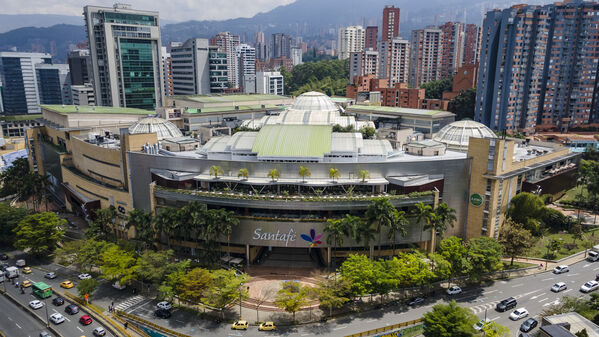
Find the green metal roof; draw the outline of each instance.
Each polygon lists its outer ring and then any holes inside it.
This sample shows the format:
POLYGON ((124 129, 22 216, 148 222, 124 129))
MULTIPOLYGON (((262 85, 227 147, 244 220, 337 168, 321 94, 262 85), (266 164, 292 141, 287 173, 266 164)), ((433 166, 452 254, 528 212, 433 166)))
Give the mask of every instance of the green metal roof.
POLYGON ((284 96, 263 94, 231 94, 227 95, 193 95, 173 96, 173 98, 185 99, 201 103, 232 103, 248 101, 253 101, 276 100, 285 99, 289 97, 284 96))
POLYGON ((0 116, 0 120, 9 121, 16 121, 33 120, 37 118, 42 118, 42 114, 28 114, 24 115, 6 115, 0 116))
POLYGON ((265 125, 260 130, 253 144, 252 151, 256 153, 261 157, 323 157, 325 153, 330 153, 331 149, 331 142, 332 126, 326 125, 265 125))
POLYGON ((352 110, 369 111, 374 111, 387 112, 407 114, 421 115, 426 116, 430 116, 435 115, 440 113, 445 114, 451 114, 450 112, 439 110, 433 110, 417 109, 397 107, 380 106, 368 105, 354 105, 347 107, 348 112, 352 110))
POLYGON ((238 109, 235 109, 235 106, 215 107, 207 107, 199 109, 195 108, 190 108, 186 109, 186 113, 193 114, 210 113, 217 112, 240 111, 257 110, 266 109, 275 110, 273 109, 280 110, 284 110, 284 106, 270 105, 265 105, 263 109, 261 105, 243 105, 238 107, 238 109))
POLYGON ((86 106, 82 105, 78 106, 72 105, 39 105, 44 109, 45 109, 61 114, 73 114, 77 113, 98 114, 129 114, 146 115, 154 113, 152 111, 134 108, 109 107, 103 106, 86 106))

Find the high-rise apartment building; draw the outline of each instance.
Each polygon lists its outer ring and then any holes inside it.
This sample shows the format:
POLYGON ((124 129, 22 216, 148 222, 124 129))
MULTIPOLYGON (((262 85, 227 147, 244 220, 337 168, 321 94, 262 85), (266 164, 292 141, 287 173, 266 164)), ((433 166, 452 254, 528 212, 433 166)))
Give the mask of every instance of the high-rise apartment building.
POLYGON ((82 85, 86 83, 91 83, 91 79, 92 77, 91 72, 92 68, 91 63, 91 57, 88 49, 80 49, 69 52, 68 57, 68 62, 71 80, 71 85, 82 85))
POLYGON ((364 48, 366 49, 370 48, 373 50, 377 50, 378 30, 378 26, 367 26, 365 32, 365 44, 364 48))
POLYGON ((360 52, 354 52, 350 54, 349 77, 350 84, 354 84, 354 78, 357 76, 374 75, 376 79, 379 75, 378 71, 379 61, 379 52, 370 48, 360 52))
POLYGON ((91 105, 95 105, 95 100, 93 88, 91 84, 88 83, 84 85, 72 85, 71 88, 72 105, 84 105, 86 106, 91 105))
POLYGON ((172 61, 170 52, 167 51, 167 47, 162 46, 161 49, 162 66, 163 70, 164 86, 164 92, 165 96, 169 96, 173 95, 172 69, 172 61))
POLYGON ((410 46, 409 41, 401 38, 395 38, 385 41, 381 41, 379 54, 380 56, 379 76, 389 80, 389 86, 392 87, 397 83, 408 83, 409 68, 410 46))
POLYGON ((173 91, 173 95, 191 95, 198 94, 202 95, 211 93, 210 79, 209 56, 209 43, 208 39, 194 38, 186 41, 179 47, 175 47, 171 48, 171 60, 173 91))
POLYGON ((116 4, 111 8, 107 7, 85 6, 84 11, 85 20, 93 71, 93 81, 95 92, 96 104, 103 106, 126 107, 138 108, 151 110, 164 104, 163 73, 162 67, 160 27, 158 12, 150 11, 133 10, 129 5, 116 4))
POLYGON ((219 47, 215 46, 209 46, 209 74, 210 88, 211 92, 224 92, 230 85, 228 73, 230 71, 228 65, 228 54, 222 51, 219 47))
POLYGON ((465 39, 464 24, 459 22, 448 22, 439 27, 443 33, 442 36, 442 56, 440 73, 441 71, 441 78, 451 77, 456 71, 462 65, 465 39))
POLYGON ((71 79, 69 73, 69 64, 51 64, 41 63, 35 65, 35 67, 40 104, 59 104, 72 105, 71 88, 71 79))
POLYGON ((475 112, 475 119, 496 130, 518 131, 530 133, 540 124, 565 130, 599 120, 599 91, 597 85, 599 50, 599 4, 594 2, 570 1, 540 6, 517 5, 505 10, 488 12, 483 23, 480 63, 475 112))
POLYGON ((292 38, 288 35, 281 33, 272 34, 271 45, 271 58, 278 58, 285 57, 291 59, 292 38))
POLYGON ((220 32, 214 37, 210 40, 210 45, 219 47, 222 52, 226 53, 227 57, 228 75, 228 80, 230 88, 239 88, 239 83, 237 66, 236 57, 236 48, 240 43, 240 37, 237 35, 233 35, 228 32, 220 32))
POLYGON ((256 91, 255 85, 256 81, 256 49, 247 44, 242 44, 236 47, 236 58, 238 65, 238 77, 244 93, 255 93, 256 91))
POLYGON ((365 35, 365 31, 362 26, 350 26, 348 27, 339 28, 338 33, 337 45, 338 55, 339 59, 346 59, 350 57, 350 53, 364 51, 365 35))
POLYGON ((383 10, 383 20, 382 25, 381 40, 384 41, 392 40, 394 38, 399 37, 400 17, 400 9, 395 7, 391 5, 387 5, 383 10))
POLYGON ((303 53, 301 48, 299 47, 293 47, 291 50, 291 57, 293 64, 293 66, 299 65, 303 63, 303 53))
POLYGON ((477 64, 479 59, 480 49, 481 32, 481 28, 475 24, 465 24, 464 44, 462 64, 477 64))
POLYGON ((259 60, 264 60, 268 58, 269 56, 269 50, 268 45, 266 42, 264 32, 256 32, 254 38, 254 46, 256 50, 256 58, 259 60))
POLYGON ((442 43, 443 31, 434 26, 430 26, 424 29, 416 30, 412 31, 412 36, 410 49, 409 82, 409 86, 413 88, 419 87, 421 84, 436 80, 441 79, 442 43))
POLYGON ((282 75, 278 72, 256 72, 256 92, 263 94, 280 95, 284 95, 284 80, 282 75))
POLYGON ((35 65, 40 63, 51 64, 51 55, 44 53, 0 52, 0 80, 3 84, 2 96, 4 112, 6 114, 18 114, 41 113, 38 86, 37 74, 35 69, 35 65))

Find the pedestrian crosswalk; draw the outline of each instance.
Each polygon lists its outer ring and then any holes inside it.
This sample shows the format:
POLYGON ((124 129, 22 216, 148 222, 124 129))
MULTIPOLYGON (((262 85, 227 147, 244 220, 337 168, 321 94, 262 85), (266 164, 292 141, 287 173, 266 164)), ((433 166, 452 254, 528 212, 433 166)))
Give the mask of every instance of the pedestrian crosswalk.
MULTIPOLYGON (((471 310, 476 314, 483 312, 486 310, 491 310, 495 309, 496 305, 504 299, 500 299, 493 301, 489 302, 470 307, 471 310)), ((514 296, 515 299, 517 300, 526 296, 528 296, 539 291, 540 290, 534 290, 536 291, 529 292, 527 293, 514 296)))
POLYGON ((125 301, 120 303, 116 305, 114 309, 117 310, 123 311, 145 300, 146 299, 142 296, 138 295, 130 298, 125 301))

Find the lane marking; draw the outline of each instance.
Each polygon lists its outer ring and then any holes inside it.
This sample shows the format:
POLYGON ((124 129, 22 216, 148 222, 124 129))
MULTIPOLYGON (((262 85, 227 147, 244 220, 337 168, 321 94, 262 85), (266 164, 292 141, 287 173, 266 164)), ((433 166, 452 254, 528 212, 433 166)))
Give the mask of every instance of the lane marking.
POLYGON ((540 281, 546 281, 555 279, 553 277, 549 277, 551 278, 547 278, 540 281))
POLYGON ((482 293, 487 294, 493 293, 499 291, 497 290, 494 290, 490 291, 486 291, 482 293))
POLYGON ((541 294, 533 296, 532 298, 531 296, 531 300, 533 300, 546 294, 547 293, 541 293, 541 294))
POLYGON ((599 270, 599 267, 593 269, 594 271, 599 270))
POLYGON ((586 264, 582 267, 585 268, 586 268, 590 266, 592 264, 586 264))
POLYGON ((545 298, 543 299, 538 301, 538 303, 541 303, 549 299, 550 298, 545 298))
POLYGON ((500 318, 500 316, 498 316, 496 317, 491 319, 491 321, 494 321, 500 318))
POLYGON ((511 288, 522 286, 525 284, 517 284, 510 287, 513 287, 511 288))
POLYGON ((305 336, 314 335, 311 333, 303 333, 305 334, 301 334, 301 336, 305 336))
POLYGON ((566 289, 566 290, 562 292, 565 293, 566 293, 572 290, 571 288, 570 289, 566 289))
POLYGON ((83 330, 79 327, 77 326, 76 328, 83 333, 83 330))
POLYGON ((345 326, 341 326, 333 328, 333 330, 339 330, 344 329, 348 327, 346 324, 345 326))
POLYGON ((15 323, 15 324, 19 329, 23 329, 22 328, 19 324, 15 323))
POLYGON ((367 320, 366 323, 370 323, 378 321, 375 319, 370 319, 372 320, 367 320))
POLYGON ((572 274, 566 275, 566 277, 570 277, 580 275, 579 273, 576 273, 572 274))
POLYGON ((12 318, 8 317, 7 317, 11 322, 12 320, 12 318))

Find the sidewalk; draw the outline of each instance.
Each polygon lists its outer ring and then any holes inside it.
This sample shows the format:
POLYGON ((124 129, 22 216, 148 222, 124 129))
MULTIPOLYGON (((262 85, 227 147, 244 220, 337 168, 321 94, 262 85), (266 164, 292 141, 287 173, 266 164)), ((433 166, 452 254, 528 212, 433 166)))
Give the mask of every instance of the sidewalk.
MULTIPOLYGON (((572 255, 556 262, 548 261, 544 259, 537 258, 533 258, 521 257, 514 258, 514 262, 528 263, 530 264, 543 265, 543 267, 539 269, 539 267, 521 271, 523 272, 520 276, 530 275, 542 273, 546 271, 552 271, 556 266, 561 265, 569 265, 585 260, 586 256, 584 251, 572 255)), ((503 261, 511 261, 511 258, 502 258, 503 261)))

